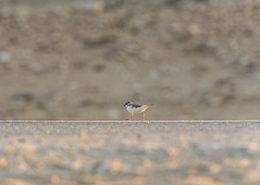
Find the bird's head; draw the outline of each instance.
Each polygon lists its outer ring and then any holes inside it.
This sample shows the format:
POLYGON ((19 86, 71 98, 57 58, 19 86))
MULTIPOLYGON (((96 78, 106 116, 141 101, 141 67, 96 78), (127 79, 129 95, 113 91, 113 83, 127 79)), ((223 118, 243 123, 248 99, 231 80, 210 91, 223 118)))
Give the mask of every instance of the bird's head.
POLYGON ((124 108, 125 107, 129 104, 131 103, 128 101, 124 104, 124 108))

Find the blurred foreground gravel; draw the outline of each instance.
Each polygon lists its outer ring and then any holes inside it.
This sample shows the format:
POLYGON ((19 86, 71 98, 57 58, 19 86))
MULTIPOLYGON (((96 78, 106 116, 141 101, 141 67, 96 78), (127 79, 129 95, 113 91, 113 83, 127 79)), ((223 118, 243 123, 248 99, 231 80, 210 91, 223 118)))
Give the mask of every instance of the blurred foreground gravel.
POLYGON ((175 121, 151 121, 151 123, 122 121, 0 121, 0 184, 13 185, 51 184, 55 185, 62 184, 76 185, 80 184, 103 185, 107 184, 120 185, 128 184, 143 185, 147 184, 156 185, 229 185, 241 185, 245 184, 260 185, 260 121, 175 121))

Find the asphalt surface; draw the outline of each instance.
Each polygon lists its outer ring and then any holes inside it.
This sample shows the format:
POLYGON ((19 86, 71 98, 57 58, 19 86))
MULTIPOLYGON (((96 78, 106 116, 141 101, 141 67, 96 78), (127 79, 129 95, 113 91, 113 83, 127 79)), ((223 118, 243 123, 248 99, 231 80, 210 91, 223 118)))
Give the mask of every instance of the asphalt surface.
POLYGON ((0 121, 0 184, 19 184, 23 185, 30 184, 125 184, 184 185, 201 185, 248 184, 256 185, 260 184, 260 121, 215 121, 210 121, 90 121, 0 121))

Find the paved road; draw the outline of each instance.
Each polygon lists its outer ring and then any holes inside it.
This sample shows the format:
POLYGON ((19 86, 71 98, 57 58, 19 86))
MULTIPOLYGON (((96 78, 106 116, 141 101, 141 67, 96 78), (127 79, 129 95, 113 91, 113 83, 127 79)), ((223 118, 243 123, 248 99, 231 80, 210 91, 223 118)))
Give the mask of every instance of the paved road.
POLYGON ((17 183, 28 184, 123 184, 182 185, 222 185, 227 184, 234 185, 241 184, 260 185, 260 121, 149 121, 145 122, 115 121, 0 121, 0 184, 13 184, 17 183))

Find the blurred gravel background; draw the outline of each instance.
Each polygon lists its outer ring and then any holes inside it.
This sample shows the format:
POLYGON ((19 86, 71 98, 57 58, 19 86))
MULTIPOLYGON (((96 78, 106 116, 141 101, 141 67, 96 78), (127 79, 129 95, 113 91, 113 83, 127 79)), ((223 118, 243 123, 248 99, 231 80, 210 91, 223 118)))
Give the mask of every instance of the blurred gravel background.
POLYGON ((260 97, 260 74, 259 70, 260 40, 260 0, 230 0, 225 2, 217 0, 151 0, 147 1, 131 0, 84 0, 0 0, 0 7, 0 106, 0 119, 124 119, 128 116, 121 105, 127 100, 132 100, 142 103, 155 104, 147 116, 151 119, 259 119, 260 97))
POLYGON ((120 121, 116 122, 92 122, 58 121, 54 122, 48 121, 40 121, 28 122, 14 121, 10 122, 0 121, 0 185, 134 185, 260 185, 260 123, 243 121, 237 122, 227 121, 203 122, 153 121, 149 123, 120 121))

